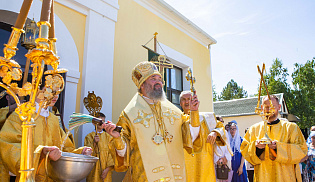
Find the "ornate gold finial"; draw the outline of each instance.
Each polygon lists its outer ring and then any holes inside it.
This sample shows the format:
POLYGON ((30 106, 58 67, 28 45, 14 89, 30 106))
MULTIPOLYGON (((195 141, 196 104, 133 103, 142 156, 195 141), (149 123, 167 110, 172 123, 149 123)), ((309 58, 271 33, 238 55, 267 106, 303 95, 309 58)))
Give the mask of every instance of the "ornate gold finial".
POLYGON ((154 38, 156 38, 158 34, 156 31, 154 34, 154 38))
POLYGON ((193 94, 194 96, 196 92, 196 91, 193 84, 196 82, 195 76, 194 78, 192 72, 192 71, 190 67, 187 69, 186 79, 188 79, 186 80, 190 82, 190 89, 193 94))
POLYGON ((153 63, 158 67, 159 71, 162 76, 163 84, 165 84, 164 79, 164 73, 166 68, 170 68, 169 69, 173 68, 173 64, 169 63, 166 62, 166 57, 163 55, 159 55, 157 59, 157 61, 150 61, 153 63))
POLYGON ((95 95, 93 90, 92 93, 88 92, 88 96, 83 99, 84 106, 85 106, 89 113, 91 115, 95 117, 98 117, 100 111, 102 107, 102 101, 101 97, 95 95))

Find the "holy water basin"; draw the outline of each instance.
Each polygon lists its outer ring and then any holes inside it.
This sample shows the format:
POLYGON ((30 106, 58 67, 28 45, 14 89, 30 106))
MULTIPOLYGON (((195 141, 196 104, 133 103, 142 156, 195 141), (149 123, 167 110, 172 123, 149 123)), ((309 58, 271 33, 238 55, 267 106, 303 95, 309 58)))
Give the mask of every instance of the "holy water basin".
POLYGON ((62 154, 61 158, 56 161, 50 161, 48 164, 46 159, 46 172, 48 176, 54 180, 58 181, 75 182, 79 181, 87 177, 87 176, 93 168, 98 159, 97 157, 90 156, 79 154, 70 153, 66 152, 62 152, 62 154))

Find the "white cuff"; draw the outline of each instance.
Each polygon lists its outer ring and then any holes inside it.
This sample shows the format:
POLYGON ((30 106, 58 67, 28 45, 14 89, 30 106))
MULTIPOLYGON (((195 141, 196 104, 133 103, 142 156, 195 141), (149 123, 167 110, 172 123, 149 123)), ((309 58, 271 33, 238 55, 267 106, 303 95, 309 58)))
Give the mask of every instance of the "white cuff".
POLYGON ((192 142, 194 142, 198 136, 199 135, 200 127, 201 126, 196 127, 192 127, 191 124, 189 124, 190 128, 191 138, 192 136, 192 142))

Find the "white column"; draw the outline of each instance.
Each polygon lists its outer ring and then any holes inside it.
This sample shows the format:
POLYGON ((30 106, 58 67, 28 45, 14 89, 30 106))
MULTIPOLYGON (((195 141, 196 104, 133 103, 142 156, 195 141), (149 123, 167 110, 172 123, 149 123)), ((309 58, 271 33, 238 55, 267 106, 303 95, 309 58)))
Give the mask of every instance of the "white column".
MULTIPOLYGON (((111 120, 112 116, 112 97, 113 75, 114 47, 115 21, 112 20, 92 10, 90 10, 87 16, 86 22, 86 26, 84 58, 82 76, 82 89, 80 103, 81 107, 80 109, 82 113, 88 113, 83 104, 83 98, 87 96, 88 91, 93 91, 96 95, 101 97, 103 101, 103 106, 101 111, 105 114, 107 120, 111 120)), ((81 127, 81 141, 79 138, 78 144, 79 146, 84 144, 84 139, 87 134, 93 131, 94 127, 92 124, 86 124, 81 127)))
MULTIPOLYGON (((208 45, 209 55, 210 59, 209 59, 210 61, 209 66, 208 70, 209 68, 208 72, 210 72, 211 80, 211 88, 210 86, 211 92, 211 101, 213 101, 213 82, 212 77, 213 79, 212 74, 212 67, 211 60, 212 62, 211 57, 211 44, 208 45)), ((215 102, 212 102, 210 110, 210 112, 214 112, 214 107, 213 103, 215 102)))

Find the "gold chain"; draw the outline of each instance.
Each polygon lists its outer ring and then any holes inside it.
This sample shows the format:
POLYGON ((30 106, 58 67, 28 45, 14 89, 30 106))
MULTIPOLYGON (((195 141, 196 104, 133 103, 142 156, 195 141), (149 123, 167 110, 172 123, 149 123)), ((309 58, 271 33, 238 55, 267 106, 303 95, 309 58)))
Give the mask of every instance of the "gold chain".
POLYGON ((157 111, 158 109, 158 103, 154 103, 151 107, 151 104, 150 107, 152 111, 154 116, 154 120, 155 128, 156 132, 161 132, 161 134, 165 141, 166 138, 165 137, 166 133, 165 135, 166 127, 164 121, 162 117, 162 111, 161 107, 160 110, 159 114, 157 111), (158 129, 156 129, 156 122, 158 126, 158 129), (156 117, 157 115, 157 119, 156 117))

